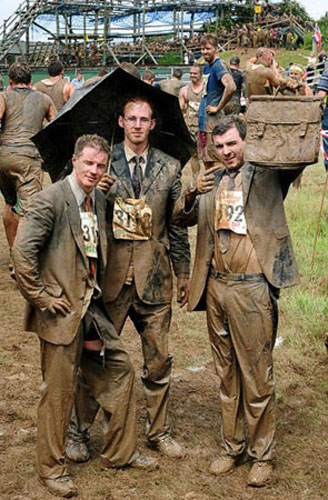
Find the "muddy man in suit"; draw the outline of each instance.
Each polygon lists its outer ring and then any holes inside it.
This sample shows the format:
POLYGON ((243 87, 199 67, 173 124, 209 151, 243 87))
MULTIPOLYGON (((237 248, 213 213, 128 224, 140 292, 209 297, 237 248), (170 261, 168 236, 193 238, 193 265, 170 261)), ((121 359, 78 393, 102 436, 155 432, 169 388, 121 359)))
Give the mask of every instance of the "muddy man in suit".
MULTIPOLYGON (((104 284, 104 299, 107 311, 116 329, 120 333, 129 316, 141 338, 144 362, 142 379, 147 402, 147 444, 169 458, 180 458, 183 454, 183 449, 171 436, 168 414, 168 404, 172 358, 168 349, 168 338, 171 316, 172 278, 171 263, 177 278, 177 294, 181 307, 187 302, 189 290, 189 271, 190 255, 187 230, 177 227, 172 220, 173 207, 180 194, 181 189, 179 161, 150 146, 149 133, 157 126, 151 103, 137 97, 126 103, 119 118, 119 125, 124 131, 124 142, 115 146, 111 160, 111 172, 114 182, 107 196, 108 206, 107 216, 108 266, 104 284)), ((91 405, 87 392, 83 403, 80 398, 69 432, 70 444, 65 451, 75 462, 88 460, 88 430, 97 410, 96 405, 91 405)))
POLYGON ((216 371, 220 379, 220 388, 223 452, 210 466, 210 472, 216 475, 223 475, 232 472, 235 466, 243 462, 247 453, 253 462, 248 478, 248 484, 252 486, 265 486, 271 479, 276 425, 275 418, 273 365, 272 354, 276 335, 278 316, 277 305, 278 289, 294 285, 298 282, 297 270, 283 205, 290 184, 302 170, 273 170, 269 168, 257 167, 244 161, 246 130, 244 121, 235 116, 231 115, 220 120, 213 130, 212 136, 217 155, 226 168, 215 172, 213 168, 198 176, 195 186, 188 188, 175 205, 174 221, 185 227, 198 223, 197 245, 189 298, 189 310, 206 310, 209 335, 216 371), (247 447, 244 429, 244 422, 248 425, 249 443, 247 447))
POLYGON ((38 434, 37 447, 39 476, 43 484, 54 494, 69 498, 77 494, 77 489, 68 475, 64 457, 64 446, 77 386, 77 371, 79 367, 82 382, 88 385, 90 393, 102 407, 104 416, 104 444, 101 456, 101 463, 104 468, 128 466, 151 469, 158 466, 157 461, 139 454, 136 448, 136 432, 134 378, 134 371, 127 353, 104 308, 102 294, 107 256, 107 245, 105 215, 106 200, 101 191, 95 188, 107 168, 109 153, 108 142, 96 135, 84 135, 77 140, 73 158, 73 172, 69 177, 52 185, 32 198, 30 207, 20 224, 13 251, 13 259, 19 288, 29 303, 26 318, 25 329, 35 331, 40 338, 41 350, 42 390, 37 422, 38 434))

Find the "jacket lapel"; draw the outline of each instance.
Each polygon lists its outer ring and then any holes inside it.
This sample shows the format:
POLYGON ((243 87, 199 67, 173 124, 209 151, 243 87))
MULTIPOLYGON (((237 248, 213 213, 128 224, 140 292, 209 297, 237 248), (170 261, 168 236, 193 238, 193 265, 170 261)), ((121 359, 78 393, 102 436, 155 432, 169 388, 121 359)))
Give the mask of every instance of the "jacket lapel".
POLYGON ((162 159, 157 156, 156 150, 150 147, 149 151, 145 173, 142 183, 142 188, 141 193, 145 195, 163 167, 164 163, 162 159))
POLYGON ((63 183, 63 189, 66 203, 67 207, 67 213, 69 222, 74 240, 80 251, 82 255, 84 263, 87 268, 89 267, 88 261, 85 253, 82 233, 81 226, 81 222, 79 210, 76 200, 70 186, 68 178, 63 183))
POLYGON ((255 166, 247 162, 248 163, 245 163, 241 169, 242 181, 243 191, 244 207, 246 206, 249 194, 250 187, 251 183, 255 170, 255 166))
POLYGON ((99 237, 100 243, 101 260, 104 268, 106 267, 107 255, 107 245, 106 230, 105 209, 105 205, 103 197, 97 188, 95 191, 96 199, 96 211, 98 222, 99 237))
POLYGON ((128 195, 130 198, 134 198, 134 193, 129 166, 125 156, 123 142, 116 147, 114 149, 111 159, 111 167, 117 178, 117 180, 122 188, 128 195))

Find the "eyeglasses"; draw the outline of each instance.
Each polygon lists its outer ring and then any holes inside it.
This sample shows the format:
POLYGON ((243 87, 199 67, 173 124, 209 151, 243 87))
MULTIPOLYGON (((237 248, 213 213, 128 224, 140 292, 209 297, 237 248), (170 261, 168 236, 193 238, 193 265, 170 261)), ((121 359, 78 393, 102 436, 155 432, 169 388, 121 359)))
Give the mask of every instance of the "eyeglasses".
POLYGON ((138 121, 142 124, 140 125, 146 125, 150 123, 151 121, 151 119, 146 117, 142 117, 138 118, 134 116, 130 116, 132 117, 122 118, 131 126, 135 125, 138 121))

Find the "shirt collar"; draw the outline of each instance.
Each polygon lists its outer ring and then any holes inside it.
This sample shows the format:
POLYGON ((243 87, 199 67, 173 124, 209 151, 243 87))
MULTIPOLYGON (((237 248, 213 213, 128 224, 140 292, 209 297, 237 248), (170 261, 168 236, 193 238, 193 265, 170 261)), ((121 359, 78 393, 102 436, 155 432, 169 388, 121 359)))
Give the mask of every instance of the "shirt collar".
MULTIPOLYGON (((77 182, 73 173, 71 173, 68 177, 72 191, 79 207, 83 204, 87 195, 87 193, 81 188, 77 182)), ((91 198, 94 207, 95 205, 95 189, 93 189, 89 194, 91 198)))
POLYGON ((131 160, 137 156, 143 158, 145 165, 147 162, 147 158, 149 150, 149 145, 146 149, 141 155, 136 155, 136 154, 124 141, 124 149, 126 158, 128 163, 130 163, 131 160))

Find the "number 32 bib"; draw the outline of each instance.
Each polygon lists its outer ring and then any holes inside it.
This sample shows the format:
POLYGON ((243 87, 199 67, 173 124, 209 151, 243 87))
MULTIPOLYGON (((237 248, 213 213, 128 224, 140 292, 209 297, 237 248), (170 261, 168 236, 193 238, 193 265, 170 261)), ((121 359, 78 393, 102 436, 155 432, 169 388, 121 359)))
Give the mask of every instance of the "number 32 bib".
POLYGON ((247 232, 247 226, 244 212, 243 195, 242 191, 223 190, 218 193, 216 200, 215 229, 215 230, 226 229, 245 236, 247 232))

